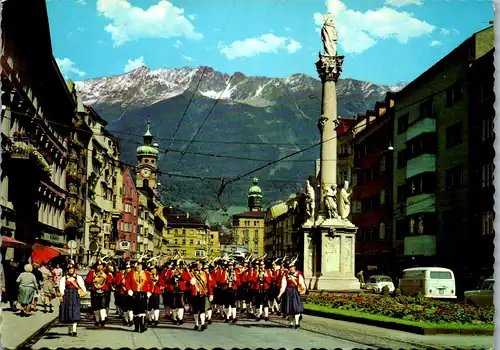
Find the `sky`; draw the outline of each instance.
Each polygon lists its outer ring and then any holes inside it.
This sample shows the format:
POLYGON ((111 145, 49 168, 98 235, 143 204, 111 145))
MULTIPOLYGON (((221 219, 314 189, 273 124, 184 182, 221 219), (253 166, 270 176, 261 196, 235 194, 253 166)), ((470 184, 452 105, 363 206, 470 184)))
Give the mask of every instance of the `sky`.
POLYGON ((237 71, 250 76, 285 77, 297 73, 303 73, 317 77, 314 64, 322 47, 320 33, 324 13, 329 12, 335 14, 339 39, 338 53, 345 56, 342 77, 363 80, 378 84, 395 84, 399 82, 410 82, 474 33, 489 26, 488 22, 494 19, 493 4, 487 0, 342 0, 180 0, 47 0, 53 50, 62 73, 74 81, 122 74, 144 65, 152 69, 209 66, 221 72, 232 74, 237 71))

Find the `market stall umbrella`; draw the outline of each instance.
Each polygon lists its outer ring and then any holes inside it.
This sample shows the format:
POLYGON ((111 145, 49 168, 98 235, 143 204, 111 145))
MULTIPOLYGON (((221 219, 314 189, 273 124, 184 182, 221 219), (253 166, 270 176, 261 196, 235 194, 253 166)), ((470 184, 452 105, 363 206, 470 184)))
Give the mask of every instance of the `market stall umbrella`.
POLYGON ((49 262, 52 259, 61 255, 61 251, 52 247, 47 247, 42 245, 38 243, 33 244, 33 249, 31 257, 32 258, 32 262, 45 263, 49 262))
POLYGON ((24 248, 28 245, 27 244, 10 237, 4 236, 2 236, 1 247, 16 248, 24 248))

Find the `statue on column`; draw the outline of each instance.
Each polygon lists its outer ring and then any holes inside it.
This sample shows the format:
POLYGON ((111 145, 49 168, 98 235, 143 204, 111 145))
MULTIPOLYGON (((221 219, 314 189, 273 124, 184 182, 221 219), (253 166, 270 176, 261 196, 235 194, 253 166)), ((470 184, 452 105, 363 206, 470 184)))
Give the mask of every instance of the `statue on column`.
POLYGON ((306 180, 305 199, 305 211, 306 221, 308 221, 311 219, 315 220, 314 219, 315 201, 315 192, 313 186, 311 185, 309 180, 306 180))
POLYGON ((348 217, 350 213, 350 197, 352 193, 353 192, 348 192, 349 186, 349 182, 345 179, 344 184, 344 185, 340 192, 339 205, 339 214, 342 220, 348 220, 348 217))
POLYGON ((328 12, 325 16, 325 21, 322 28, 321 33, 321 38, 323 42, 324 50, 324 55, 333 57, 337 55, 337 51, 336 46, 338 38, 335 22, 335 16, 328 12))
POLYGON ((326 218, 329 219, 334 219, 338 217, 337 196, 337 190, 335 186, 330 186, 326 191, 324 198, 324 203, 326 214, 326 218))

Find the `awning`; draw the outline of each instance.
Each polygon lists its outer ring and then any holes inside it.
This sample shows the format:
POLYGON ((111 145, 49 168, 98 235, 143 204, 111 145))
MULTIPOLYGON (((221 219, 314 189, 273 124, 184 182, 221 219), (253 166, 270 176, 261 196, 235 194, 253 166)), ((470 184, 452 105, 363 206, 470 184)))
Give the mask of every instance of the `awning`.
POLYGON ((13 238, 6 236, 2 236, 2 240, 1 245, 2 247, 17 248, 24 248, 26 247, 26 243, 24 243, 13 238))
POLYGON ((52 259, 61 255, 60 251, 56 248, 52 247, 47 247, 42 245, 38 243, 34 243, 33 248, 32 254, 31 256, 32 262, 42 263, 43 262, 47 263, 48 262, 52 259))
POLYGON ((56 246, 50 246, 49 248, 53 249, 57 251, 62 255, 70 255, 68 250, 64 248, 54 247, 56 246))

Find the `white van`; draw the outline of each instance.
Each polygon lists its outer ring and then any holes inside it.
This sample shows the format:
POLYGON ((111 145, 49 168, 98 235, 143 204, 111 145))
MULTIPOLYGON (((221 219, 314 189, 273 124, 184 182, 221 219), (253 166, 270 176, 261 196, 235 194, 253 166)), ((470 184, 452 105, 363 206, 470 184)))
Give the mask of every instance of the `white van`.
POLYGON ((419 293, 424 297, 431 298, 438 298, 453 299, 457 298, 456 293, 456 289, 455 278, 452 270, 446 268, 434 267, 419 267, 417 268, 411 268, 403 270, 403 276, 400 281, 400 289, 403 295, 409 295, 413 296, 419 293))

